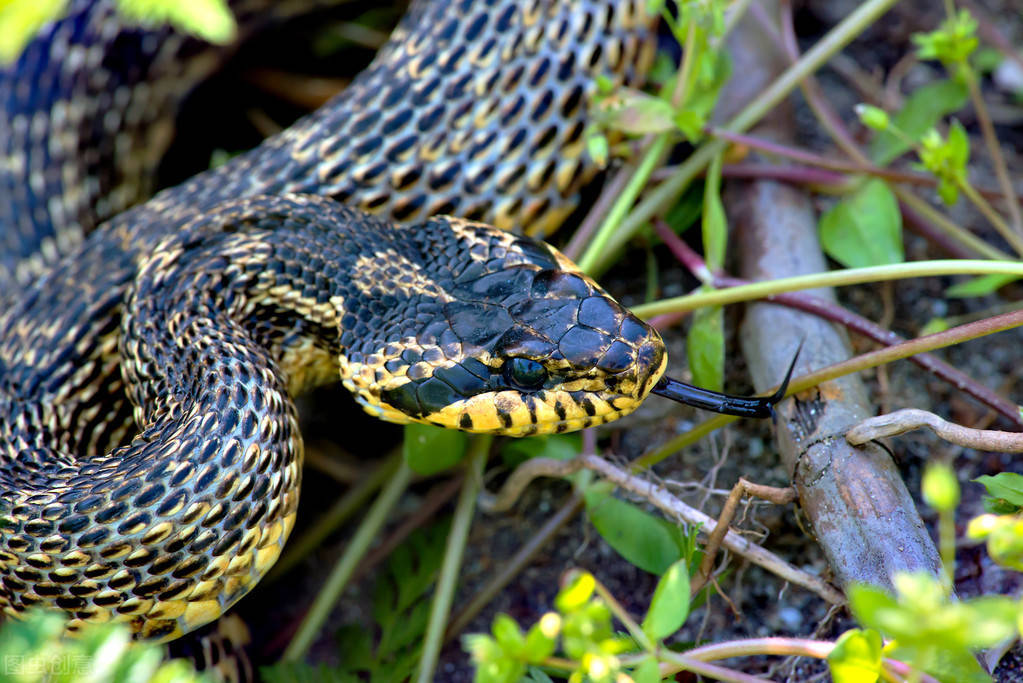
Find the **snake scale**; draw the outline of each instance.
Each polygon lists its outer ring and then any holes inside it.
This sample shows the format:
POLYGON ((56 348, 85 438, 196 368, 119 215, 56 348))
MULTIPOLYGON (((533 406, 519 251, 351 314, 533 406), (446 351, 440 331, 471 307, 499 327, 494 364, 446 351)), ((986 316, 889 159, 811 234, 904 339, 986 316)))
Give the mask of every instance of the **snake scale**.
MULTIPOLYGON (((170 640, 213 620, 255 585, 277 558, 295 520, 303 448, 291 395, 339 378, 368 412, 393 422, 422 422, 471 431, 515 435, 561 432, 600 424, 633 411, 652 390, 723 411, 763 416, 774 399, 721 398, 662 378, 667 360, 662 340, 553 248, 516 233, 547 234, 577 205, 581 186, 597 172, 583 148, 587 106, 597 76, 635 85, 651 57, 653 33, 641 0, 416 1, 372 64, 339 97, 257 148, 128 210, 148 184, 144 169, 169 136, 151 108, 173 104, 195 75, 210 70, 202 48, 169 32, 119 26, 107 4, 75 0, 67 17, 44 29, 15 65, 0 73, 0 194, 0 553, 0 605, 8 616, 39 604, 63 609, 73 632, 87 622, 123 621, 142 639, 170 640)), ((234 7, 240 18, 255 13, 256 1, 234 7)))

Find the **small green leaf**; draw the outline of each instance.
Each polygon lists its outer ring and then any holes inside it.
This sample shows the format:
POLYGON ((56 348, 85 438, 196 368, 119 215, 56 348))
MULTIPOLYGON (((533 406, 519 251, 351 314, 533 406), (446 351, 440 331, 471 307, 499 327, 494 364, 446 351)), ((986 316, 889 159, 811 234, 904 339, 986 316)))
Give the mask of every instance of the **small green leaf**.
POLYGON ((933 318, 930 320, 920 329, 919 336, 925 336, 948 330, 951 326, 947 319, 938 317, 940 318, 933 318))
POLYGON ((426 476, 440 472, 453 466, 462 460, 465 454, 467 443, 467 436, 464 432, 414 423, 405 426, 403 449, 405 461, 418 474, 426 476))
POLYGON ((620 86, 611 94, 597 100, 594 115, 595 119, 608 128, 634 135, 669 132, 675 130, 675 112, 670 103, 641 91, 620 86))
POLYGON ((987 74, 996 70, 1006 59, 1005 55, 998 49, 986 47, 982 47, 974 53, 972 60, 973 67, 978 72, 982 74, 987 74))
POLYGON ((901 217, 897 201, 888 186, 882 180, 870 179, 822 216, 819 223, 822 245, 829 256, 846 267, 863 267, 899 263, 904 260, 901 217))
POLYGON ((128 17, 147 25, 157 24, 167 22, 179 30, 186 32, 213 43, 224 44, 231 42, 237 34, 237 25, 231 12, 224 0, 190 0, 186 3, 175 0, 119 0, 118 7, 128 17))
POLYGON ((661 679, 659 665, 655 656, 648 656, 643 659, 637 667, 633 670, 631 678, 634 683, 660 683, 661 679))
POLYGON ((524 683, 555 683, 548 674, 538 667, 532 666, 529 667, 525 677, 522 679, 524 683))
POLYGON ((499 613, 494 619, 492 626, 492 632, 496 640, 505 652, 514 657, 520 657, 525 647, 526 642, 525 637, 517 623, 509 616, 503 613, 499 613))
POLYGON ((591 158, 598 167, 603 168, 607 166, 610 154, 610 147, 606 136, 597 129, 594 129, 586 135, 586 144, 587 152, 591 158))
POLYGON ((881 671, 882 651, 881 636, 877 631, 853 629, 843 633, 837 641, 835 647, 827 657, 834 683, 873 683, 878 680, 881 671))
POLYGON ((533 663, 539 663, 554 654, 557 643, 557 637, 560 631, 561 619, 559 615, 553 612, 548 612, 535 624, 530 628, 526 635, 525 645, 523 651, 523 658, 527 661, 533 663))
POLYGON ((568 584, 561 589, 555 599, 555 608, 563 614, 574 612, 582 608, 589 600, 595 589, 596 584, 594 576, 588 572, 580 571, 570 574, 568 584))
POLYGON ((944 464, 932 464, 925 469, 922 481, 922 492, 925 502, 936 510, 946 512, 954 510, 960 499, 960 490, 958 482, 951 468, 944 464))
POLYGON ((1011 637, 1015 634, 1017 620, 1023 611, 1018 600, 1007 596, 990 595, 973 598, 962 605, 968 612, 966 619, 971 627, 963 634, 966 646, 975 649, 990 647, 1011 637))
POLYGON ((934 59, 941 61, 947 67, 955 65, 965 65, 970 56, 980 43, 976 37, 977 22, 965 8, 943 21, 938 30, 928 33, 913 34, 912 41, 918 45, 918 57, 923 60, 934 59))
POLYGON ((675 526, 660 518, 652 515, 631 504, 613 497, 599 486, 589 487, 585 494, 587 515, 601 536, 626 560, 643 570, 659 575, 665 572, 671 564, 680 558, 679 532, 675 526))
POLYGON ((690 585, 688 567, 683 559, 672 564, 660 579, 653 595, 650 607, 642 623, 643 631, 653 640, 660 640, 676 632, 687 619, 690 605, 690 585))
POLYGON ((887 113, 882 109, 878 107, 865 104, 860 104, 855 107, 855 112, 862 123, 866 126, 877 131, 884 131, 890 126, 890 119, 887 113))
POLYGON ((969 94, 965 85, 951 80, 939 80, 918 88, 906 100, 902 108, 891 120, 892 126, 903 133, 903 138, 889 131, 877 135, 870 144, 870 155, 876 164, 884 166, 908 150, 910 146, 909 140, 919 140, 924 133, 935 126, 942 118, 963 108, 968 100, 969 94))
POLYGON ((722 155, 718 154, 714 157, 707 171, 704 189, 702 223, 702 235, 705 259, 707 267, 711 272, 716 272, 723 268, 727 243, 728 226, 720 194, 722 155))
POLYGON ((950 125, 948 139, 943 139, 935 129, 928 130, 920 139, 918 154, 920 161, 915 167, 928 171, 936 176, 939 182, 937 190, 940 198, 948 205, 954 204, 958 199, 959 185, 966 182, 966 164, 969 158, 969 140, 964 128, 956 119, 950 125))
POLYGON ((984 296, 995 292, 1002 287, 1012 282, 1019 280, 1020 276, 1009 274, 989 274, 976 277, 949 287, 945 291, 945 296, 956 298, 964 298, 984 296))
POLYGON ((27 45, 35 36, 43 25, 60 17, 65 11, 68 0, 7 0, 0 3, 0 65, 9 64, 15 61, 27 45))
POLYGON ((505 464, 514 467, 532 458, 538 457, 551 458, 559 460, 569 460, 577 456, 581 451, 581 438, 578 433, 510 439, 505 442, 501 449, 501 455, 505 464))
POLYGON ((1018 507, 1023 507, 1023 475, 1010 472, 1004 472, 994 476, 984 475, 972 480, 985 486, 989 495, 996 499, 1000 499, 1018 507))
POLYGON ((688 362, 694 383, 698 386, 715 391, 721 391, 723 387, 724 369, 724 327, 723 310, 721 306, 709 306, 694 311, 692 321, 688 332, 686 349, 688 362))

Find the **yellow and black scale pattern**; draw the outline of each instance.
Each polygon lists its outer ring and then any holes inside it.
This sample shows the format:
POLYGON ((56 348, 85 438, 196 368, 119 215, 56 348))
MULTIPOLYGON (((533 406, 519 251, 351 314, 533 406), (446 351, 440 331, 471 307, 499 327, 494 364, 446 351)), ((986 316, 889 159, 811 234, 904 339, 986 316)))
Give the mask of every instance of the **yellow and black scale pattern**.
MULTIPOLYGON (((428 422, 467 430, 521 435, 574 429, 607 421, 635 409, 662 374, 666 360, 660 338, 547 245, 463 219, 426 217, 446 212, 530 233, 547 233, 575 206, 580 186, 595 172, 584 152, 585 109, 597 75, 631 84, 650 58, 650 35, 643 0, 416 2, 374 63, 336 100, 254 150, 108 220, 84 238, 83 198, 103 194, 88 170, 75 170, 76 127, 96 108, 64 95, 63 81, 32 73, 65 66, 68 53, 103 91, 105 63, 94 64, 89 40, 116 44, 120 32, 89 21, 97 6, 74 2, 70 19, 48 28, 20 62, 0 76, 5 132, 0 188, 17 208, 0 225, 11 259, 0 271, 0 605, 8 616, 38 604, 63 608, 73 631, 84 622, 125 621, 143 638, 171 639, 211 621, 249 590, 276 560, 294 522, 303 449, 290 394, 340 378, 367 410, 387 420, 428 422)), ((111 212, 127 200, 122 197, 103 206, 111 212)))

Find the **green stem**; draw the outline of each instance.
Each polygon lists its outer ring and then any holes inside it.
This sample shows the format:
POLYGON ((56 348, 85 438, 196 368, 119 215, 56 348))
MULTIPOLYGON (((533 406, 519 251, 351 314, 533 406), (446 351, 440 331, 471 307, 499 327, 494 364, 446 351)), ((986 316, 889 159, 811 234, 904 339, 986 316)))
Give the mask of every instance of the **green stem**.
MULTIPOLYGON (((724 128, 731 132, 743 132, 748 129, 794 90, 803 79, 814 72, 899 0, 866 0, 789 68, 754 101, 728 123, 724 128)), ((719 152, 723 151, 728 143, 716 138, 701 145, 679 168, 677 173, 652 190, 625 218, 606 242, 587 252, 592 254, 583 270, 597 276, 607 268, 614 253, 628 241, 640 227, 655 215, 667 209, 719 152)))
POLYGON ((973 187, 968 181, 962 179, 956 184, 959 188, 975 206, 988 220, 999 233, 1013 248, 1019 255, 1023 256, 1023 237, 1016 233, 993 208, 973 187))
POLYGON ((1023 220, 1017 199, 991 118, 983 98, 973 70, 965 64, 966 81, 986 146, 995 169, 997 179, 1003 194, 1007 209, 1012 222, 1012 227, 1015 234, 1019 235, 1023 234, 1023 220))
POLYGON ((601 254, 605 253, 614 235, 620 228, 621 223, 663 156, 671 136, 666 133, 657 136, 649 146, 639 166, 622 193, 617 199, 578 263, 581 270, 589 272, 601 254))
POLYGON ((939 511, 939 548, 942 561, 945 588, 951 596, 954 585, 955 557, 955 513, 954 509, 939 511))
POLYGON ((288 544, 286 553, 267 576, 267 581, 276 581, 322 544, 325 538, 339 528, 341 524, 355 513, 361 510, 364 503, 376 491, 394 474, 401 462, 402 455, 400 451, 380 464, 369 476, 365 477, 348 490, 329 510, 318 518, 315 523, 298 538, 293 540, 288 544))
POLYGON ((652 653, 656 651, 656 644, 650 640, 641 627, 607 588, 599 581, 595 581, 595 591, 606 604, 613 614, 626 628, 629 633, 639 646, 648 652, 652 653))
POLYGON ((430 683, 434 678, 434 672, 443 643, 446 624, 452 603, 466 543, 482 481, 482 475, 493 438, 488 435, 477 435, 470 441, 468 459, 468 472, 456 508, 448 538, 445 555, 440 571, 425 634, 419 668, 416 679, 417 683, 430 683))
POLYGON ((990 245, 966 230, 951 221, 925 201, 908 189, 897 185, 890 185, 893 191, 901 202, 918 213, 931 223, 934 227, 946 236, 982 256, 998 260, 1011 260, 1013 256, 990 245))
POLYGON ((379 534, 389 514, 410 482, 413 472, 403 461, 371 507, 342 556, 338 561, 282 657, 282 661, 298 661, 305 656, 339 598, 353 572, 379 534))
POLYGON ((686 38, 683 48, 683 58, 677 76, 671 99, 672 106, 677 110, 688 97, 691 90, 691 81, 692 67, 696 53, 695 44, 697 26, 695 21, 691 20, 688 25, 686 38))
POLYGON ((1023 276, 1023 263, 1015 261, 997 261, 962 259, 944 259, 838 270, 759 282, 726 289, 700 292, 641 305, 632 309, 635 314, 643 318, 649 318, 657 315, 689 311, 704 306, 721 305, 768 297, 774 294, 813 288, 840 286, 872 282, 942 275, 967 274, 975 275, 988 274, 1006 274, 1023 276))

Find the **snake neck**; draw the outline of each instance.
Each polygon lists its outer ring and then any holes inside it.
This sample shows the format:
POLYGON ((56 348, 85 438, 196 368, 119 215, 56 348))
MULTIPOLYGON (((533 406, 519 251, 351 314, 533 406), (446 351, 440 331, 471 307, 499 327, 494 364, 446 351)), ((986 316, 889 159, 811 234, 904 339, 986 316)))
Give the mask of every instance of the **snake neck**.
MULTIPOLYGON (((580 189, 600 170, 584 151, 589 100, 599 76, 615 84, 638 85, 653 56, 653 33, 644 0, 582 0, 446 2, 417 1, 369 68, 329 104, 254 150, 163 193, 157 203, 173 210, 253 195, 293 192, 322 194, 396 221, 413 222, 435 214, 456 215, 534 234, 549 234, 576 206, 580 189)), ((167 146, 173 126, 166 116, 195 82, 221 61, 217 53, 166 29, 147 33, 132 25, 115 32, 110 3, 77 0, 69 14, 30 45, 16 66, 0 70, 0 106, 0 154, 12 161, 0 167, 0 247, 0 298, 70 251, 94 227, 141 199, 151 186, 149 171, 167 146), (103 60, 103 44, 118 46, 125 58, 103 60), (184 52, 192 58, 185 68, 177 59, 184 52), (117 129, 116 145, 107 132, 117 129)), ((245 28, 260 0, 232 3, 245 28)), ((145 231, 145 222, 135 215, 136 237, 145 231)), ((269 3, 278 14, 289 3, 269 3)))

